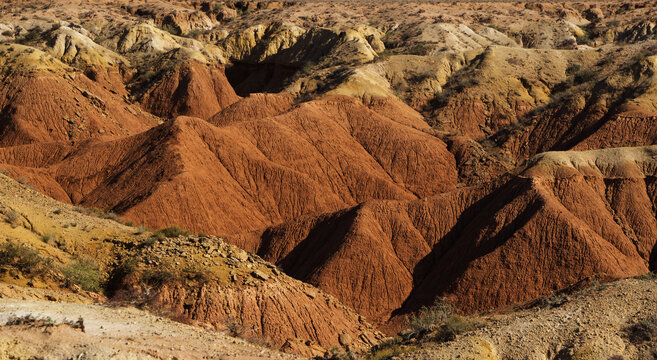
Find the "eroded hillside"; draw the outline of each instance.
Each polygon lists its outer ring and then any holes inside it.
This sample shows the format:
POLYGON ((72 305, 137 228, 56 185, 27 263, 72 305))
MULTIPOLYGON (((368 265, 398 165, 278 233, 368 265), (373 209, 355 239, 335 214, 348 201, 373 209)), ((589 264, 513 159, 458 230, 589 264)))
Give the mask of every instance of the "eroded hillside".
MULTIPOLYGON (((0 174, 4 223, 0 228, 4 249, 42 260, 34 271, 21 270, 16 255, 5 260, 1 280, 13 286, 6 295, 13 298, 40 288, 32 297, 70 302, 93 301, 132 304, 168 317, 244 337, 303 356, 359 353, 406 326, 405 319, 441 298, 464 315, 492 311, 547 295, 592 276, 613 279, 637 276, 656 270, 656 140, 657 3, 648 1, 550 2, 437 2, 145 1, 10 1, 0 4, 0 174), (64 269, 91 265, 97 277, 90 292, 76 288, 64 269)), ((544 357, 559 358, 551 347, 544 357)))

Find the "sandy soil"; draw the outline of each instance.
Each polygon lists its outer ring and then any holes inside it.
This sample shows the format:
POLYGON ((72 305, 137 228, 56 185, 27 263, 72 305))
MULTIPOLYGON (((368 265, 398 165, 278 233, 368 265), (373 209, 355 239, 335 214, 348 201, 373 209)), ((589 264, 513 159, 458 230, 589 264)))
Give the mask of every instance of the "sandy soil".
POLYGON ((291 359, 295 356, 261 348, 240 339, 233 338, 221 333, 201 329, 164 319, 134 308, 110 308, 98 305, 18 300, 0 300, 0 323, 4 324, 13 316, 21 317, 28 315, 38 318, 51 318, 56 325, 65 321, 75 321, 81 317, 84 321, 84 332, 64 325, 57 325, 47 328, 23 325, 17 326, 4 326, 0 328, 0 350, 11 358, 33 358, 30 356, 43 356, 47 359, 74 358, 79 359, 272 359, 291 359))

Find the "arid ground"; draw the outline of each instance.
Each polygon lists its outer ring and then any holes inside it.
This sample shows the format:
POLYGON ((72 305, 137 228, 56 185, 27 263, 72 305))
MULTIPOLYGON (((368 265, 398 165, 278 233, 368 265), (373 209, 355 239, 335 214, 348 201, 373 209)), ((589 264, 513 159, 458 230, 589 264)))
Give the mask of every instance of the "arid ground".
POLYGON ((654 359, 657 355, 657 169, 657 1, 510 2, 118 0, 5 0, 0 9, 0 359, 124 359, 305 358, 344 359, 654 359))

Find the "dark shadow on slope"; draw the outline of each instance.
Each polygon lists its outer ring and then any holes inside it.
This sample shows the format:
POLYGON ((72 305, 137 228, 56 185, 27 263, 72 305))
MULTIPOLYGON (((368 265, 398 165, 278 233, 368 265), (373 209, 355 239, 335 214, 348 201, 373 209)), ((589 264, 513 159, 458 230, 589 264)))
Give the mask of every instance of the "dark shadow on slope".
POLYGON ((252 93, 276 93, 281 91, 289 78, 297 74, 298 68, 274 64, 256 64, 236 63, 226 69, 226 75, 229 82, 239 96, 245 97, 252 93))
MULTIPOLYGON (((360 209, 360 205, 345 211, 333 214, 322 219, 312 226, 312 230, 308 234, 301 242, 293 246, 293 250, 279 261, 276 263, 282 267, 286 274, 300 280, 305 281, 318 269, 322 267, 340 248, 343 244, 346 237, 357 216, 360 209)), ((258 251, 259 255, 264 256, 270 252, 273 246, 272 241, 275 238, 281 238, 277 234, 277 228, 270 228, 261 237, 262 241, 258 251)))
POLYGON ((459 277, 463 275, 471 262, 488 254, 504 244, 515 232, 526 224, 542 206, 541 202, 534 199, 527 203, 517 216, 490 237, 479 243, 476 242, 478 235, 489 227, 495 215, 520 194, 531 189, 531 179, 515 178, 467 208, 460 216, 455 226, 442 238, 437 242, 431 253, 421 260, 415 268, 413 275, 414 286, 411 293, 399 309, 393 312, 392 317, 416 311, 423 305, 431 305, 436 298, 445 294, 459 277))

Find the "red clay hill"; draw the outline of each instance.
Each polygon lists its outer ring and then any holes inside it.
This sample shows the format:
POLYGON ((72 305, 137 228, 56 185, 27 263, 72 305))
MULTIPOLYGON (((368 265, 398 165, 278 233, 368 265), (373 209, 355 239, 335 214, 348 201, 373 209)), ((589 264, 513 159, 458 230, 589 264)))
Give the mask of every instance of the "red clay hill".
POLYGON ((72 203, 112 210, 132 221, 152 227, 160 227, 175 223, 191 230, 211 233, 228 234, 254 230, 293 219, 299 216, 334 211, 372 199, 413 200, 455 188, 457 176, 453 157, 442 141, 424 132, 427 128, 414 111, 399 102, 392 103, 396 111, 378 113, 353 98, 335 96, 293 105, 287 95, 256 95, 240 101, 211 118, 211 123, 197 118, 179 117, 140 134, 112 141, 89 141, 70 148, 66 145, 36 145, 0 149, 0 159, 15 176, 26 176, 40 190, 72 203), (47 159, 42 156, 44 146, 56 148, 47 159), (251 113, 265 118, 244 116, 254 105, 260 110, 251 113), (259 107, 266 98, 270 105, 259 107))
POLYGON ((594 274, 603 274, 615 278, 636 276, 656 267, 657 220, 653 211, 657 192, 655 177, 657 147, 647 147, 544 154, 533 159, 525 171, 498 184, 459 189, 417 200, 403 201, 369 201, 352 208, 318 217, 306 217, 270 228, 259 234, 236 237, 232 241, 246 249, 255 251, 268 260, 279 264, 288 274, 322 288, 377 323, 397 330, 404 315, 432 302, 438 296, 444 296, 465 312, 482 311, 543 296, 594 274))

